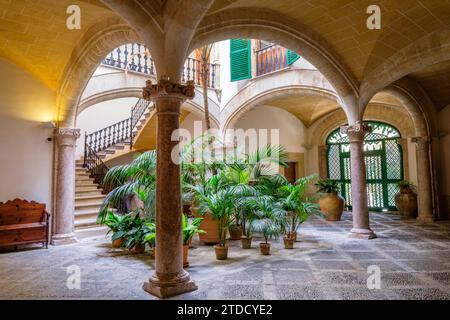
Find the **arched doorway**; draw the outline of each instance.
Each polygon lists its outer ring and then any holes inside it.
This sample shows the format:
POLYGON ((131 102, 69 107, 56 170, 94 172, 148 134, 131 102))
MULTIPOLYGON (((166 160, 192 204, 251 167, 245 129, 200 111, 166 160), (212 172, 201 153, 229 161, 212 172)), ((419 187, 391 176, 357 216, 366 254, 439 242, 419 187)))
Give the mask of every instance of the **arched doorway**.
MULTIPOLYGON (((372 127, 372 132, 366 136, 364 146, 367 182, 368 201, 370 210, 377 211, 396 210, 395 203, 395 195, 400 191, 396 183, 404 179, 403 160, 403 153, 402 148, 398 141, 401 137, 399 130, 389 124, 371 121, 367 123, 372 127)), ((341 194, 345 199, 347 207, 351 208, 352 204, 351 196, 350 149, 349 139, 347 135, 341 133, 339 128, 331 133, 327 139, 327 174, 330 179, 340 182, 341 194)))

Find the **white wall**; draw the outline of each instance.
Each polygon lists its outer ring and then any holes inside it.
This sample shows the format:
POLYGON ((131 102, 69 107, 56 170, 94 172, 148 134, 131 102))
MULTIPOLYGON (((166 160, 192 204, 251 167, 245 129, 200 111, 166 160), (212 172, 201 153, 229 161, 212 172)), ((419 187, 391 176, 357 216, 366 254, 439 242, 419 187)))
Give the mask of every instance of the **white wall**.
MULTIPOLYGON (((220 87, 222 91, 222 96, 220 104, 222 108, 243 88, 252 80, 248 79, 232 82, 230 80, 230 40, 226 40, 216 43, 217 54, 220 59, 221 70, 220 73, 220 87)), ((314 66, 304 59, 302 58, 292 64, 291 68, 297 69, 316 70, 314 66)), ((252 66, 256 66, 253 60, 252 62, 252 66)), ((254 56, 251 57, 254 59, 254 56)))
POLYGON ((32 75, 7 61, 0 58, 0 112, 0 202, 18 198, 35 201, 46 204, 48 211, 52 212, 52 175, 53 143, 45 140, 52 135, 52 130, 43 127, 42 122, 54 120, 55 116, 55 97, 52 91, 32 75))
POLYGON ((135 105, 138 100, 137 98, 122 98, 103 102, 92 106, 84 110, 78 115, 77 120, 76 127, 80 129, 82 134, 77 144, 76 155, 76 159, 78 159, 84 155, 84 140, 85 133, 89 134, 126 119, 131 116, 131 110, 135 105))
MULTIPOLYGON (((282 109, 268 106, 258 106, 244 114, 236 123, 235 128, 238 129, 269 129, 267 130, 276 129, 279 133, 280 144, 284 146, 288 152, 297 153, 304 153, 305 151, 304 145, 306 140, 306 128, 301 121, 290 113, 282 109)), ((270 137, 270 130, 268 134, 270 137)))

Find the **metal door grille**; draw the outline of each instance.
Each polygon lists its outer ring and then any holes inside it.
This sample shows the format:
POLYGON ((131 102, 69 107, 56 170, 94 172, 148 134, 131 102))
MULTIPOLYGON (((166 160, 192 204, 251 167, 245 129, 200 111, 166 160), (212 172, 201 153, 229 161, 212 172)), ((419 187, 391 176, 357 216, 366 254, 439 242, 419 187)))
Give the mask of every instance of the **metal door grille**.
MULTIPOLYGON (((404 179, 403 168, 403 157, 401 145, 396 142, 402 137, 397 129, 387 124, 379 122, 367 122, 372 128, 372 132, 365 137, 364 149, 367 183, 367 189, 369 209, 374 211, 391 210, 396 210, 394 198, 399 191, 397 186, 397 182, 404 179)), ((351 210, 352 204, 351 194, 350 147, 348 136, 341 134, 338 128, 328 136, 327 143, 328 147, 327 158, 327 167, 328 177, 339 182, 341 195, 345 198, 347 207, 351 210)))

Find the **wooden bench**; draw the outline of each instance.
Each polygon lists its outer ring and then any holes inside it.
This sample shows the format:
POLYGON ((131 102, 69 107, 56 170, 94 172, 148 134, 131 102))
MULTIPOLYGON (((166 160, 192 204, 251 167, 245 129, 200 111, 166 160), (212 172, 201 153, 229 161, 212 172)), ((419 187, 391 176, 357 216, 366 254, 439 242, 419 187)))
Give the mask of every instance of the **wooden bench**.
POLYGON ((36 243, 41 243, 48 249, 49 229, 49 215, 45 209, 45 204, 40 204, 32 201, 30 202, 24 200, 17 199, 4 203, 0 203, 0 247, 13 247, 17 249, 17 245, 36 243))

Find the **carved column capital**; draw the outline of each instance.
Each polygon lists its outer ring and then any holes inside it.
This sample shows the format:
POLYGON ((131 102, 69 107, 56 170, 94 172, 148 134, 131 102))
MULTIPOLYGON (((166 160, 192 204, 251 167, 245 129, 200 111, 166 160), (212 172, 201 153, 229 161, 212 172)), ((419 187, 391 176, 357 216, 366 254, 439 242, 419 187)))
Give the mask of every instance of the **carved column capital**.
POLYGON ((418 148, 424 148, 422 149, 428 148, 429 145, 431 141, 430 137, 426 136, 422 136, 424 137, 413 137, 411 140, 411 142, 415 143, 418 148))
POLYGON ((162 77, 159 82, 155 84, 150 80, 146 80, 146 85, 143 89, 143 99, 148 100, 155 100, 158 98, 165 97, 178 99, 184 101, 189 99, 193 99, 195 95, 195 88, 194 81, 188 81, 186 85, 183 85, 176 83, 171 82, 167 77, 162 77))
POLYGON ((58 128, 55 133, 56 138, 59 146, 62 146, 75 147, 76 140, 81 136, 81 134, 80 129, 68 128, 58 128))
POLYGON ((369 125, 364 123, 364 122, 357 121, 354 125, 348 126, 341 126, 340 130, 341 134, 345 134, 348 135, 350 142, 362 142, 364 141, 364 137, 366 133, 370 133, 372 129, 369 125))

